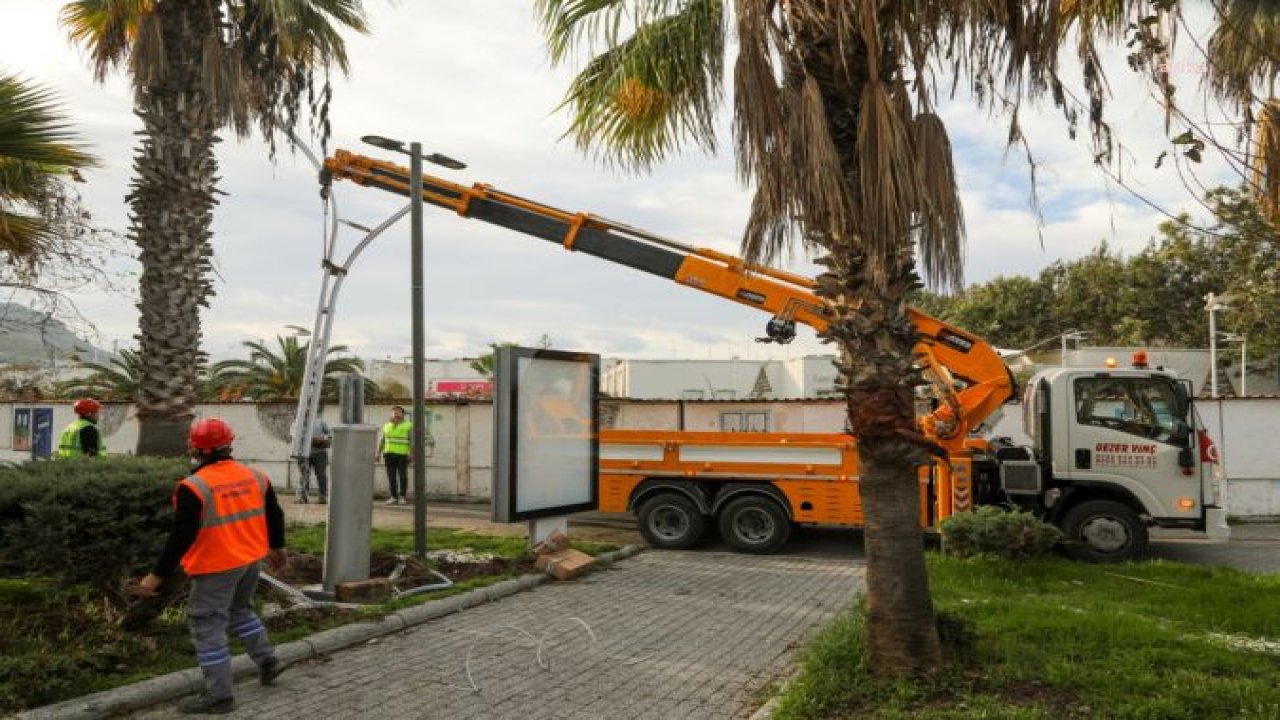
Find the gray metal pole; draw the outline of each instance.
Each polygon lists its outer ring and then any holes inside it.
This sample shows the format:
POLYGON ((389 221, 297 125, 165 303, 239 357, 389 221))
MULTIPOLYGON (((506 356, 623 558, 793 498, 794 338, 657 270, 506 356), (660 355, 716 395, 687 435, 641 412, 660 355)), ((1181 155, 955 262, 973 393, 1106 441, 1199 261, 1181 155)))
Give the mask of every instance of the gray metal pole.
POLYGON ((1208 294, 1208 301, 1207 306, 1209 317, 1209 333, 1210 347, 1211 379, 1210 383, 1211 391, 1211 398, 1216 399, 1218 395, 1217 370, 1216 348, 1217 344, 1217 336, 1215 315, 1217 307, 1215 300, 1215 296, 1212 292, 1208 294))
POLYGON ((413 413, 411 456, 413 472, 415 554, 420 560, 426 557, 426 544, 425 409, 424 347, 425 343, 423 291, 424 278, 422 172, 422 145, 413 141, 410 145, 410 159, 412 299, 413 413))

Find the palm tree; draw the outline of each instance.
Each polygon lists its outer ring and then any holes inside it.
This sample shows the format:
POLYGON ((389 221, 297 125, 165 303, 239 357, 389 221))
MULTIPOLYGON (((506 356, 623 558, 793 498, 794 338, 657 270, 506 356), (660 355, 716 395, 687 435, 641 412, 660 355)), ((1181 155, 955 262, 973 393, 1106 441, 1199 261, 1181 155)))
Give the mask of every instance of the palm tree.
MULTIPOLYGON (((915 363, 916 334, 907 316, 908 300, 920 287, 916 257, 933 287, 944 290, 961 285, 964 226, 947 130, 934 109, 934 99, 955 85, 972 87, 977 103, 1010 113, 1010 143, 1023 143, 1016 114, 1022 102, 1050 96, 1072 124, 1085 120, 1100 163, 1110 159, 1113 140, 1103 115, 1107 92, 1098 44, 1141 32, 1129 62, 1165 82, 1156 64, 1167 56, 1171 1, 1069 0, 1024 3, 987 0, 737 0, 732 7, 738 46, 733 89, 735 148, 740 176, 755 182, 756 192, 742 244, 748 262, 768 262, 799 241, 825 269, 816 282, 830 324, 823 337, 840 347, 839 384, 847 399, 848 425, 858 442, 866 523, 868 642, 871 666, 889 676, 932 674, 943 664, 919 533, 919 493, 916 469, 940 449, 921 434, 914 417, 913 389, 924 382, 915 363), (1086 96, 1078 103, 1064 89, 1057 62, 1064 46, 1078 54, 1086 96)), ((553 62, 564 62, 583 44, 591 57, 571 82, 564 104, 574 113, 569 133, 581 149, 625 170, 644 171, 687 143, 708 151, 716 147, 715 114, 720 102, 729 16, 726 0, 537 0, 553 62)), ((1263 52, 1254 65, 1276 66, 1263 52)))
MULTIPOLYGON (((516 347, 517 343, 506 341, 499 343, 489 343, 490 351, 484 355, 471 359, 468 366, 474 371, 487 378, 493 378, 494 365, 496 354, 499 348, 504 347, 516 347)), ((540 346, 544 348, 549 347, 549 343, 540 346)))
MULTIPOLYGON (((91 371, 88 376, 72 379, 58 384, 57 391, 61 397, 73 397, 87 395, 100 399, 135 402, 138 395, 142 374, 143 363, 139 353, 131 350, 120 350, 118 357, 114 357, 106 364, 94 362, 81 362, 79 367, 91 371)), ((208 354, 202 351, 198 355, 197 375, 201 384, 200 398, 207 399, 212 394, 208 387, 208 354)))
POLYGON ((62 21, 74 43, 87 49, 98 81, 116 68, 127 67, 134 87, 136 112, 142 122, 141 141, 134 158, 134 177, 127 199, 131 207, 129 237, 140 248, 140 352, 143 375, 138 398, 139 454, 182 455, 198 387, 196 370, 201 338, 200 311, 214 293, 211 281, 211 224, 218 170, 214 151, 221 129, 229 128, 242 138, 258 127, 273 145, 279 129, 294 126, 301 111, 310 107, 325 137, 330 89, 327 72, 334 65, 345 73, 349 66, 339 28, 366 29, 360 0, 78 0, 63 6, 62 21))
POLYGON ((91 371, 90 375, 65 381, 58 385, 58 393, 64 397, 88 395, 101 400, 114 400, 133 401, 137 396, 142 365, 139 354, 130 350, 121 350, 118 357, 112 357, 108 363, 82 362, 81 367, 91 371))
POLYGON ((58 244, 58 238, 68 220, 79 221, 77 204, 68 200, 67 181, 79 179, 78 171, 96 165, 96 160, 77 145, 75 134, 69 129, 61 109, 50 93, 12 75, 0 74, 0 256, 7 264, 32 268, 46 256, 51 247, 58 244))
MULTIPOLYGON (((300 344, 296 337, 277 337, 278 355, 261 342, 247 341, 242 344, 250 351, 248 360, 229 360, 215 363, 212 368, 210 386, 216 391, 229 392, 236 396, 258 401, 276 401, 297 399, 302 386, 309 344, 300 344)), ((347 346, 340 345, 329 348, 324 365, 322 396, 328 399, 337 399, 337 375, 344 373, 362 373, 364 366, 361 360, 349 357, 327 358, 332 354, 346 352, 347 346)), ((366 397, 375 397, 379 387, 366 377, 364 381, 366 397)))

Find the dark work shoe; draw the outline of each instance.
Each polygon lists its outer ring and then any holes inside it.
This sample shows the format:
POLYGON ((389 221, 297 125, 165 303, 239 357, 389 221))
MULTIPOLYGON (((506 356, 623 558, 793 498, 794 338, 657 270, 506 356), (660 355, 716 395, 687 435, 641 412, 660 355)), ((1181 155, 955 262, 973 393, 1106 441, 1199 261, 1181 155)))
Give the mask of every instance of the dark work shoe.
POLYGON ((274 685, 277 678, 287 667, 277 659, 273 658, 259 667, 259 681, 261 686, 269 686, 274 685))
POLYGON ((199 696, 185 699, 178 704, 178 711, 183 714, 228 714, 234 710, 234 699, 231 697, 215 699, 204 693, 199 696))

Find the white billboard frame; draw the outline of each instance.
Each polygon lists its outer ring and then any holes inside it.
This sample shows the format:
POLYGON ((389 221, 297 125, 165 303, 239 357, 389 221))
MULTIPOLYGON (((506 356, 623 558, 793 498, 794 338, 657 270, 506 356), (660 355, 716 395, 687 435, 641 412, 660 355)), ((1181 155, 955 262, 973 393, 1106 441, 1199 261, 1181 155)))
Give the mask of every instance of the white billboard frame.
POLYGON ((598 509, 599 503, 599 391, 600 359, 598 354, 509 346, 496 348, 494 366, 494 478, 491 513, 494 522, 518 522, 598 509))

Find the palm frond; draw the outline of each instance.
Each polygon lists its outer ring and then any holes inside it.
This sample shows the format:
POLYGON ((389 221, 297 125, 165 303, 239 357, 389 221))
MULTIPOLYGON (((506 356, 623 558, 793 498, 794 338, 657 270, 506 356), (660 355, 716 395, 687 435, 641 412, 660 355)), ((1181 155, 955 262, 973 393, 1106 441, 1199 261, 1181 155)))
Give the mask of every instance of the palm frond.
POLYGON ((1216 0, 1213 5, 1217 17, 1213 32, 1206 47, 1206 81, 1209 88, 1219 100, 1244 109, 1253 106, 1258 98, 1270 95, 1280 71, 1280 3, 1275 0, 1216 0))
MULTIPOLYGON (((276 350, 259 341, 246 341, 241 344, 249 351, 247 359, 233 359, 221 361, 213 365, 208 386, 216 393, 228 394, 259 401, 293 399, 297 398, 303 385, 306 359, 309 352, 309 343, 300 343, 296 337, 284 337, 276 336, 276 350)), ((365 364, 357 358, 334 358, 329 356, 349 351, 345 344, 329 347, 325 362, 322 391, 328 398, 336 395, 336 383, 333 376, 343 373, 362 373, 365 364)), ((376 384, 369 384, 372 392, 376 392, 376 384)))
POLYGON ((101 83, 109 73, 124 66, 128 61, 134 44, 138 37, 140 20, 150 14, 155 0, 77 0, 65 4, 60 13, 60 23, 65 28, 71 43, 87 50, 95 80, 101 83))
POLYGON ((53 93, 11 75, 0 75, 0 160, 16 163, 29 163, 50 174, 95 166, 96 160, 78 145, 76 135, 65 118, 64 112, 53 93))
POLYGON ((62 220, 69 214, 67 181, 79 178, 79 170, 94 166, 97 161, 78 145, 75 134, 63 118, 62 110, 51 93, 11 75, 0 75, 0 251, 10 263, 28 267, 39 263, 57 242, 62 220))
POLYGON ((919 175, 920 200, 914 214, 919 227, 916 237, 917 248, 924 274, 934 289, 959 290, 963 282, 964 239, 965 231, 963 208, 960 200, 951 144, 945 126, 939 117, 931 113, 921 113, 914 118, 913 139, 916 169, 919 175))
POLYGON ((562 62, 581 44, 585 43, 590 54, 597 54, 601 48, 608 49, 621 43, 626 33, 660 18, 677 14, 688 0, 536 0, 535 10, 544 31, 553 65, 562 62))
POLYGON ((1258 115, 1255 137, 1251 154, 1252 171, 1250 181, 1252 191, 1265 217, 1270 218, 1280 218, 1280 99, 1272 98, 1264 104, 1258 115))
MULTIPOLYGON (((672 3, 651 2, 635 14, 644 20, 632 33, 592 59, 573 80, 562 105, 573 110, 573 120, 568 133, 584 152, 593 153, 604 162, 633 171, 645 170, 688 142, 708 152, 715 149, 714 114, 721 100, 725 33, 722 0, 690 0, 672 14, 655 18, 652 14, 672 3)), ((573 16, 588 24, 600 18, 592 15, 573 16)))

